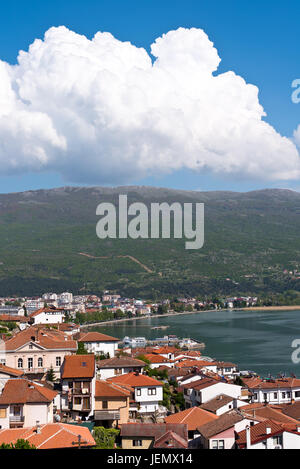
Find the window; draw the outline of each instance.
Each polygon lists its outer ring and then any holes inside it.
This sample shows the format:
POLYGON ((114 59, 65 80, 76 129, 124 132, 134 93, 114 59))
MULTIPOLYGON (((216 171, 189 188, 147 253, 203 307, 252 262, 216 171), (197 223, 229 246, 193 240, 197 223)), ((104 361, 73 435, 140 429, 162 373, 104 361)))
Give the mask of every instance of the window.
POLYGON ((102 408, 104 409, 108 409, 108 401, 103 401, 102 404, 102 408))
POLYGON ((122 373, 122 368, 117 368, 114 370, 114 374, 117 375, 121 375, 122 373))
POLYGON ((296 391, 295 394, 295 398, 299 398, 300 396, 300 391, 296 391))
POLYGON ((284 392, 282 392, 282 399, 285 399, 286 397, 286 393, 284 392))
POLYGON ((156 388, 148 388, 148 395, 156 395, 156 388))
POLYGON ((0 408, 0 418, 6 418, 6 408, 0 408))
POLYGON ((254 400, 257 400, 258 398, 258 394, 256 393, 254 393, 254 400))
POLYGON ((20 358, 18 360, 18 368, 23 368, 23 360, 24 359, 20 358))
POLYGON ((273 441, 274 445, 282 445, 282 435, 278 435, 280 436, 273 437, 273 441))
POLYGON ((16 416, 21 416, 21 407, 19 406, 14 406, 13 409, 13 415, 16 416))
POLYGON ((81 398, 79 397, 75 397, 74 400, 74 404, 77 405, 81 405, 81 398))
POLYGON ((224 449, 224 440, 212 440, 212 449, 224 449))
POLYGON ((137 446, 141 447, 142 445, 142 440, 138 439, 134 439, 133 442, 133 446, 137 447, 135 446, 137 446))
POLYGON ((141 388, 137 388, 136 391, 136 396, 141 396, 141 388))
POLYGON ((33 367, 33 358, 28 358, 28 369, 32 369, 33 367))
POLYGON ((266 402, 268 397, 267 393, 263 393, 264 402, 265 400, 266 402))
POLYGON ((291 392, 287 392, 287 397, 290 398, 291 398, 291 392))
POLYGON ((274 392, 274 399, 277 399, 278 397, 278 393, 276 392, 274 392))
POLYGON ((56 366, 61 366, 61 357, 56 357, 56 366))
POLYGON ((40 356, 38 359, 38 366, 39 368, 43 367, 43 360, 40 356))

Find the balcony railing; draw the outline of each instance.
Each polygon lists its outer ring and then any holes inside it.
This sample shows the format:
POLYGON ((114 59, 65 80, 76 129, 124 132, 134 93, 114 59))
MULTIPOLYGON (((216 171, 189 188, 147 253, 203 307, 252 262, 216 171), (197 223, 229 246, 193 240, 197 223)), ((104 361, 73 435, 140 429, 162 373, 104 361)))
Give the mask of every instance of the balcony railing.
POLYGON ((9 416, 9 420, 11 423, 15 423, 24 422, 24 416, 12 415, 9 416))
POLYGON ((96 410, 94 414, 94 419, 97 420, 119 420, 120 418, 120 411, 118 410, 96 410))

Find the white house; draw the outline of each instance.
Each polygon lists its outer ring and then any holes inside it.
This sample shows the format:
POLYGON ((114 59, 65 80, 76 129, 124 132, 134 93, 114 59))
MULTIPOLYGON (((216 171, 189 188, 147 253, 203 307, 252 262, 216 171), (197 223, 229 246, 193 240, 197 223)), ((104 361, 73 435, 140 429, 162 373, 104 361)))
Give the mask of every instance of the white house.
POLYGON ((130 407, 131 414, 138 413, 152 413, 160 409, 159 402, 163 400, 163 386, 161 382, 145 375, 135 372, 108 379, 112 382, 124 386, 133 390, 135 404, 130 407))
POLYGON ((62 387, 61 398, 61 410, 62 410, 68 413, 73 417, 81 417, 88 418, 93 416, 95 408, 95 397, 96 375, 95 356, 91 354, 83 355, 70 355, 65 357, 61 370, 62 387))
POLYGON ((241 415, 238 411, 233 409, 228 412, 223 414, 216 419, 198 427, 199 438, 198 438, 193 442, 203 449, 234 449, 236 445, 235 440, 236 436, 236 432, 242 432, 246 427, 257 423, 257 421, 253 419, 248 419, 241 415))
POLYGON ((30 320, 32 324, 55 324, 62 323, 64 322, 65 314, 65 310, 61 308, 49 307, 43 307, 34 312, 30 314, 30 320))
POLYGON ((24 379, 15 378, 7 381, 0 396, 0 428, 14 428, 27 427, 35 425, 39 422, 41 424, 53 423, 53 402, 58 393, 40 384, 24 379))
POLYGON ((72 303, 73 299, 73 294, 69 292, 64 292, 59 295, 59 302, 64 304, 68 303, 72 303))
POLYGON ((246 429, 237 433, 236 440, 236 446, 240 449, 300 449, 300 425, 295 424, 295 425, 279 423, 271 420, 266 420, 253 426, 247 425, 246 429))
POLYGON ((113 337, 97 332, 89 332, 85 333, 80 333, 77 338, 78 342, 82 342, 89 353, 93 353, 96 355, 107 355, 111 358, 115 357, 115 353, 118 348, 118 344, 120 341, 120 339, 113 337))
POLYGON ((225 394, 233 398, 238 399, 241 395, 241 391, 242 387, 237 385, 227 383, 222 381, 218 381, 212 378, 205 378, 186 384, 182 386, 185 402, 187 408, 191 407, 195 405, 200 405, 216 397, 221 394, 225 394))
POLYGON ((291 402, 296 401, 300 401, 300 379, 289 377, 290 378, 270 379, 262 379, 258 377, 247 379, 243 379, 250 392, 252 393, 252 402, 257 403, 262 403, 264 402, 272 404, 282 404, 291 402))

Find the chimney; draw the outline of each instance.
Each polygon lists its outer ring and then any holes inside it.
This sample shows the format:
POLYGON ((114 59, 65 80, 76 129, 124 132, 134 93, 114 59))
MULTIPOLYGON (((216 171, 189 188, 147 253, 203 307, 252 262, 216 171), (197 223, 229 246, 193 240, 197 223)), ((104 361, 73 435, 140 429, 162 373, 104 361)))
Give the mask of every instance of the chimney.
POLYGON ((250 427, 248 424, 246 427, 246 449, 250 449, 251 447, 251 440, 250 427))
POLYGON ((37 420, 36 423, 36 433, 39 434, 41 433, 41 430, 40 421, 37 420))
POLYGON ((297 429, 296 427, 297 433, 300 433, 300 425, 297 425, 297 429))
POLYGON ((271 427, 267 426, 266 429, 266 434, 271 434, 271 427))

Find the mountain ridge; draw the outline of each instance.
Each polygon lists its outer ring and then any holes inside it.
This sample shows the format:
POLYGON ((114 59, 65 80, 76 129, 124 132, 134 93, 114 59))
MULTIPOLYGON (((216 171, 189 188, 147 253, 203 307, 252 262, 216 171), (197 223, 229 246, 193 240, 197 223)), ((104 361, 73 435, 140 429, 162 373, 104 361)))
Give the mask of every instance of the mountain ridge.
POLYGON ((78 292, 100 292, 104 289, 116 290, 125 295, 140 296, 155 298, 176 295, 204 295, 265 294, 293 289, 299 291, 299 280, 294 276, 285 275, 284 270, 292 271, 300 269, 300 193, 289 189, 264 189, 245 192, 225 191, 189 191, 147 186, 120 186, 112 187, 90 186, 64 186, 56 188, 0 194, 0 295, 12 294, 35 295, 47 290, 61 291, 68 289, 78 292), (96 235, 96 208, 99 203, 105 201, 118 204, 118 194, 128 194, 128 204, 137 201, 143 202, 148 206, 153 202, 205 202, 205 242, 203 248, 196 251, 185 251, 184 240, 173 239, 139 240, 99 240, 96 235))

